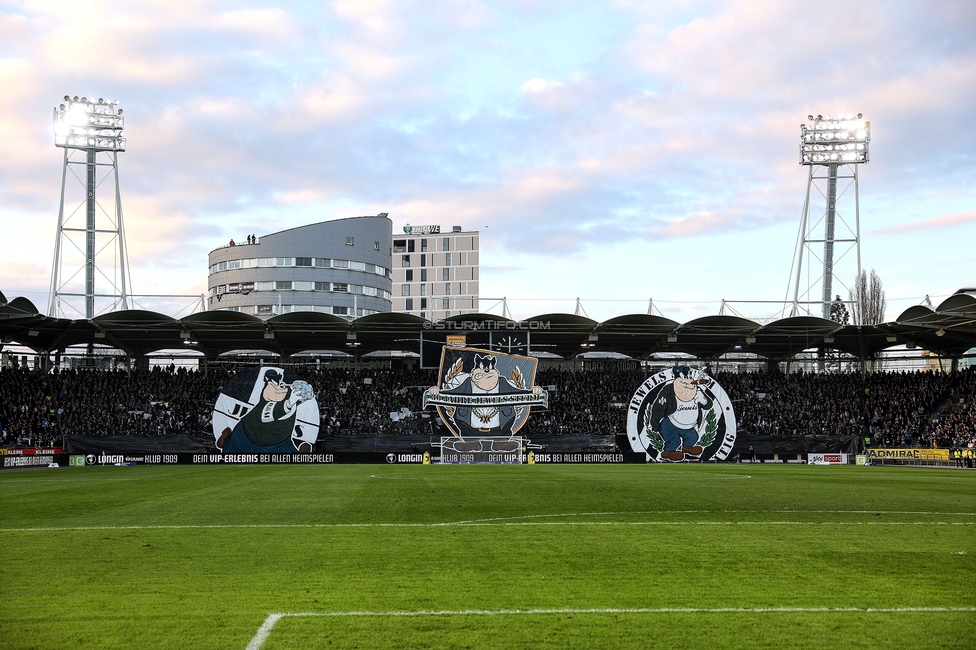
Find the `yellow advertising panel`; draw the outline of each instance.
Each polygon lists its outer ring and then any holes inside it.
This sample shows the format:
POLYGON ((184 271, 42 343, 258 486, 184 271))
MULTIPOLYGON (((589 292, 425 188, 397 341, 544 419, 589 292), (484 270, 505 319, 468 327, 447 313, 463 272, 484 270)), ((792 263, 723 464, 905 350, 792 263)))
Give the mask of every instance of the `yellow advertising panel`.
POLYGON ((865 455, 871 460, 918 460, 949 461, 948 449, 918 448, 870 448, 865 451, 865 455))

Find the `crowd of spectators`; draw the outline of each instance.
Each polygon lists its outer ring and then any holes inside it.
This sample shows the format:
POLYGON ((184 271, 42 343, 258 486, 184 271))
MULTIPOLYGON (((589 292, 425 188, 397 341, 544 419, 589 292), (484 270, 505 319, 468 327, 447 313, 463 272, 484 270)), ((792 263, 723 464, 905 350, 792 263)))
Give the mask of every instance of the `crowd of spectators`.
POLYGON ((948 404, 936 413, 932 436, 940 447, 969 448, 976 447, 976 372, 970 371, 961 375, 955 384, 948 404))
MULTIPOLYGON (((875 446, 976 446, 976 367, 955 373, 917 372, 875 372, 863 378, 860 373, 720 373, 715 377, 733 402, 739 433, 789 436, 814 434, 867 435, 875 446)), ((211 366, 206 372, 171 367, 148 370, 65 370, 48 374, 22 368, 0 369, 0 444, 37 446, 58 445, 63 434, 151 436, 169 434, 211 435, 211 413, 222 386, 240 369, 211 366)), ((414 433, 447 435, 434 410, 422 411, 423 390, 435 383, 435 371, 406 368, 350 370, 296 366, 295 373, 314 387, 321 418, 320 436, 414 433)), ((546 367, 538 372, 535 383, 550 390, 550 409, 535 411, 521 431, 527 435, 605 435, 626 431, 627 403, 648 374, 641 370, 605 370, 571 371, 546 367)))
MULTIPOLYGON (((970 369, 959 373, 923 372, 876 372, 863 377, 858 373, 783 374, 765 372, 721 375, 718 379, 732 397, 740 430, 773 435, 836 434, 866 434, 875 446, 896 446, 949 447, 955 438, 945 426, 931 426, 931 420, 941 418, 941 408, 955 395, 971 401, 976 389, 973 385, 974 371, 970 369)), ((957 431, 969 440, 976 431, 963 425, 957 431)))
POLYGON ((150 371, 100 370, 64 370, 54 373, 40 373, 23 368, 4 368, 0 373, 0 423, 5 443, 17 442, 37 446, 57 445, 63 434, 90 435, 159 435, 175 433, 197 433, 208 429, 214 403, 221 387, 231 374, 216 368, 205 374, 184 369, 157 367, 150 371))

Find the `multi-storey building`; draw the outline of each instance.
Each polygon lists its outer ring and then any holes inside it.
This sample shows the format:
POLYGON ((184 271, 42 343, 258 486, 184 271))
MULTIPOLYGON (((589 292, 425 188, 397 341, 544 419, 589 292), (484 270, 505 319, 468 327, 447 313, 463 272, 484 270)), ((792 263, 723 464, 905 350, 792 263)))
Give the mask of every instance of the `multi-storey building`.
POLYGON ((392 222, 384 212, 376 216, 355 217, 311 224, 266 235, 214 250, 209 255, 209 310, 220 309, 244 312, 263 318, 295 311, 317 311, 350 318, 391 310, 392 273, 391 268, 392 222))
POLYGON ((393 237, 393 294, 392 299, 393 311, 410 313, 430 320, 438 320, 458 314, 479 313, 479 233, 475 231, 462 231, 460 226, 454 226, 450 232, 441 232, 440 226, 407 226, 393 237))

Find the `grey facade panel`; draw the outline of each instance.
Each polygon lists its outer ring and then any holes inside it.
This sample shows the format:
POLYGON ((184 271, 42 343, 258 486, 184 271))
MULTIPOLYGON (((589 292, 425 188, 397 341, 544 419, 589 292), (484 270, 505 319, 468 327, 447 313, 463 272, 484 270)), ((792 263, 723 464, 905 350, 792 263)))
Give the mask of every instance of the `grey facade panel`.
POLYGON ((279 310, 288 311, 312 308, 332 314, 331 307, 347 308, 351 318, 354 305, 361 315, 376 312, 390 312, 392 304, 389 297, 392 289, 391 269, 392 221, 385 216, 359 217, 316 223, 262 236, 253 244, 246 243, 227 246, 211 251, 208 262, 209 309, 234 309, 268 318, 279 310), (366 270, 348 268, 293 266, 258 266, 213 271, 215 265, 251 259, 301 258, 340 260, 365 266, 366 270), (356 294, 338 291, 305 289, 259 289, 245 283, 262 283, 295 282, 342 284, 366 287, 365 291, 379 295, 356 294), (382 275, 374 271, 377 266, 383 271, 382 275))

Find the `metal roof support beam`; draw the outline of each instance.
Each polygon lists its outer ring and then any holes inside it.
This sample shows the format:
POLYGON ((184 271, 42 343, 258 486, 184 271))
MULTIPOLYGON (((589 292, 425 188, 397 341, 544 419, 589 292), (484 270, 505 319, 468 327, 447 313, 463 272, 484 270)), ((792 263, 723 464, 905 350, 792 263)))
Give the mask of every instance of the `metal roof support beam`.
MULTIPOLYGON (((90 321, 96 330, 96 334, 101 333, 112 346, 124 352, 130 357, 135 355, 134 350, 120 341, 111 331, 107 330, 94 321, 90 321)), ((90 354, 93 353, 92 347, 94 343, 94 339, 88 344, 90 354)))

